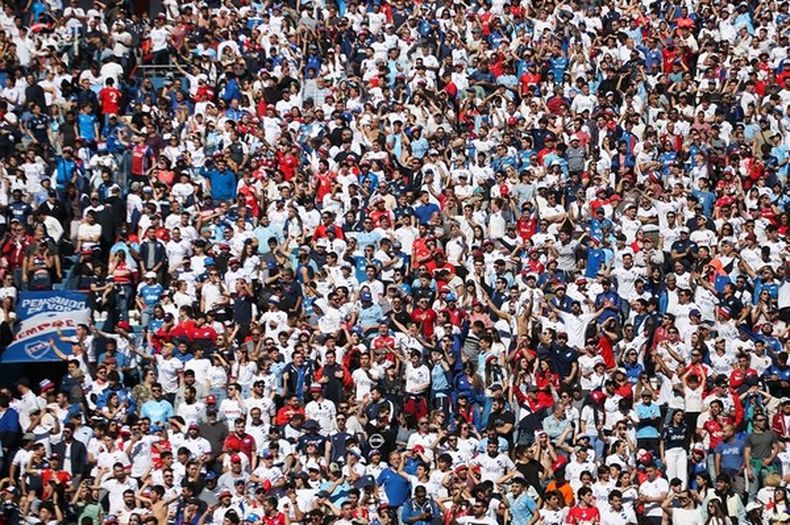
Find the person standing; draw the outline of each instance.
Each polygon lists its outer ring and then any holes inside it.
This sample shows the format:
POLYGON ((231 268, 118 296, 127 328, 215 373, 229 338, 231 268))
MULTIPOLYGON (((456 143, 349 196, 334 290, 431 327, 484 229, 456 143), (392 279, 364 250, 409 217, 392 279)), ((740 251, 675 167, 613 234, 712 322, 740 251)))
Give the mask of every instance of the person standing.
POLYGON ((663 518, 663 511, 661 505, 664 501, 669 491, 669 485, 666 479, 659 477, 657 468, 655 464, 649 463, 645 468, 645 479, 639 487, 639 492, 638 501, 644 505, 644 511, 645 523, 649 525, 661 525, 663 518))
POLYGON ((749 501, 753 501, 762 484, 764 475, 773 471, 773 464, 782 448, 777 435, 768 427, 767 416, 763 413, 759 413, 754 416, 754 427, 752 431, 746 438, 744 452, 744 458, 745 472, 749 479, 748 490, 749 501))
POLYGON ((688 468, 688 455, 686 451, 688 444, 686 436, 687 430, 684 411, 680 409, 676 409, 672 414, 670 422, 663 428, 660 446, 660 453, 662 461, 666 467, 667 478, 671 480, 675 478, 681 479, 683 489, 687 486, 688 478, 687 470, 688 468))
POLYGON ((599 510, 595 505, 593 493, 592 489, 587 486, 583 486, 577 490, 577 504, 569 510, 566 520, 567 525, 580 525, 597 524, 601 522, 601 515, 599 510))
POLYGON ((509 516, 511 525, 527 525, 535 522, 538 516, 538 506, 532 497, 526 492, 527 484, 526 480, 520 476, 511 479, 511 492, 505 496, 503 502, 506 508, 506 521, 509 516))

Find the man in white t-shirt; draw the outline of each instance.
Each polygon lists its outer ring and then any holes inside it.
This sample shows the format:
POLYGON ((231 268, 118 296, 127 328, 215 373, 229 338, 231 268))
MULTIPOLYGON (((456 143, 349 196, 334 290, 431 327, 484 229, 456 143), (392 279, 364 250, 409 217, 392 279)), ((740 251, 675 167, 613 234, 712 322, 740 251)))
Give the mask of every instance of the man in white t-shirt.
POLYGON ((490 481, 495 482, 516 468, 514 464, 508 455, 499 451, 499 444, 495 441, 489 441, 486 447, 486 454, 479 454, 472 462, 480 467, 480 477, 481 481, 490 481))
POLYGON ((168 343, 162 346, 161 354, 155 356, 156 363, 158 374, 158 382, 162 385, 163 391, 172 405, 179 386, 179 373, 183 370, 184 363, 173 356, 174 345, 168 343))
POLYGON ((94 485, 94 490, 101 488, 108 491, 109 503, 109 514, 116 514, 122 511, 124 507, 123 493, 127 490, 132 490, 136 492, 138 488, 138 482, 134 479, 127 476, 124 467, 121 463, 115 463, 112 467, 112 476, 101 482, 98 476, 94 485))
POLYGON ((623 494, 618 490, 614 490, 609 494, 608 501, 608 505, 598 502, 601 518, 600 525, 636 525, 637 521, 633 508, 628 508, 623 505, 623 494))
POLYGON ((412 395, 422 395, 427 391, 431 383, 430 371, 426 365, 422 363, 422 358, 420 350, 413 350, 410 354, 410 359, 405 368, 405 393, 412 395))
POLYGON ((639 487, 639 502, 644 503, 644 515, 650 525, 660 525, 663 517, 663 511, 661 505, 664 501, 669 490, 669 485, 666 479, 659 477, 656 466, 652 464, 648 464, 645 471, 646 478, 639 487))
MULTIPOLYGON (((336 430, 336 421, 335 423, 336 408, 334 402, 323 397, 323 387, 318 383, 312 383, 309 389, 312 400, 305 405, 305 417, 309 420, 315 421, 318 425, 321 434, 328 436, 336 430)), ((305 425, 309 425, 306 421, 305 425)))
POLYGON ((359 366, 352 374, 352 378, 355 388, 355 398, 358 402, 363 400, 370 393, 372 386, 377 383, 371 378, 370 371, 370 357, 369 353, 361 353, 360 358, 359 366))

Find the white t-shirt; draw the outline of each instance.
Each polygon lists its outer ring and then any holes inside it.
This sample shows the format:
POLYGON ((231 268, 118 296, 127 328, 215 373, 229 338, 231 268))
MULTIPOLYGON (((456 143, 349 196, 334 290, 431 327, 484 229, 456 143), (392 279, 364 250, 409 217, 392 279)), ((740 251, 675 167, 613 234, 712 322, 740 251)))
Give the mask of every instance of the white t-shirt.
POLYGON ((569 508, 570 507, 565 507, 555 510, 545 508, 540 510, 539 514, 543 525, 559 525, 564 524, 569 508))
POLYGON ((370 377, 368 371, 358 367, 352 374, 352 379, 355 386, 355 399, 360 402, 365 396, 370 393, 372 387, 375 383, 370 377))
MULTIPOLYGON (((579 368, 581 373, 592 371, 594 368, 596 363, 603 362, 603 358, 599 355, 589 356, 585 354, 580 356, 578 360, 579 368)), ((594 374, 588 377, 580 376, 580 387, 584 390, 590 390, 599 385, 594 384, 593 379, 594 374)), ((568 332, 570 342, 570 331, 569 334, 568 332)))
POLYGON ((515 468, 515 466, 508 456, 500 453, 496 457, 492 458, 487 454, 482 454, 476 457, 473 462, 480 466, 481 481, 490 481, 495 482, 511 470, 515 468))
POLYGON ((177 393, 179 384, 178 379, 178 373, 182 370, 184 365, 182 361, 171 356, 169 359, 165 359, 162 355, 157 355, 156 359, 158 374, 158 381, 162 386, 164 393, 169 394, 177 393))
MULTIPOLYGON (((653 498, 662 495, 666 495, 669 490, 669 485, 666 479, 658 477, 653 481, 646 480, 639 486, 639 494, 642 495, 653 498)), ((663 513, 660 503, 646 503, 644 512, 645 516, 654 517, 661 517, 663 513)))
POLYGON ((111 478, 102 483, 101 487, 109 492, 109 510, 110 514, 117 514, 124 508, 123 493, 127 490, 137 491, 138 485, 137 481, 130 477, 128 477, 122 482, 115 478, 111 478))
POLYGON ((634 266, 628 269, 624 268, 625 267, 615 268, 611 271, 611 275, 617 279, 617 289, 618 295, 622 298, 629 298, 634 292, 634 282, 639 278, 643 278, 646 274, 645 269, 634 266))
POLYGON ((239 402, 233 399, 225 399, 220 403, 218 411, 225 416, 227 426, 230 431, 234 431, 234 424, 236 419, 243 418, 246 411, 239 403, 239 402))
POLYGON ((420 394, 426 391, 430 384, 430 370, 423 364, 415 368, 409 361, 405 368, 405 377, 406 381, 405 388, 405 392, 411 394, 420 394))
POLYGON ((211 364, 210 360, 206 358, 200 359, 192 359, 186 363, 184 369, 194 371, 196 383, 206 383, 208 380, 208 375, 211 364))
POLYGON ((150 33, 152 45, 152 51, 155 52, 167 49, 167 43, 170 30, 167 26, 163 26, 158 28, 156 27, 153 28, 150 33))
POLYGON ((327 399, 323 399, 319 402, 314 400, 309 402, 305 407, 305 415, 307 419, 313 419, 319 424, 322 434, 327 435, 335 430, 335 422, 336 408, 334 402, 327 399))
POLYGON ((562 311, 558 313, 563 322, 565 330, 568 335, 568 345, 575 348, 580 349, 584 348, 585 344, 585 335, 588 325, 597 315, 593 313, 589 314, 582 314, 577 316, 571 313, 562 311))
POLYGON ((636 515, 633 510, 624 507, 619 511, 614 510, 607 504, 602 506, 599 502, 599 506, 601 518, 600 525, 625 525, 633 523, 633 524, 637 523, 636 515))

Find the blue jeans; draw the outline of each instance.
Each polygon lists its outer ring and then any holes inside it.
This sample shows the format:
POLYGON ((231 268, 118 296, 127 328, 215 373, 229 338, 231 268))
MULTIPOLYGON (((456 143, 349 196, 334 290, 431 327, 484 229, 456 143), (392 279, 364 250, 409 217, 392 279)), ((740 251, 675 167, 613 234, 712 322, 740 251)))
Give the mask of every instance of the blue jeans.
POLYGON ((116 287, 115 298, 116 302, 115 306, 118 316, 118 320, 125 321, 129 321, 129 306, 133 298, 133 289, 131 285, 120 285, 116 287))
POLYGON ((143 328, 148 328, 149 323, 153 312, 153 307, 148 307, 141 311, 140 324, 143 328))

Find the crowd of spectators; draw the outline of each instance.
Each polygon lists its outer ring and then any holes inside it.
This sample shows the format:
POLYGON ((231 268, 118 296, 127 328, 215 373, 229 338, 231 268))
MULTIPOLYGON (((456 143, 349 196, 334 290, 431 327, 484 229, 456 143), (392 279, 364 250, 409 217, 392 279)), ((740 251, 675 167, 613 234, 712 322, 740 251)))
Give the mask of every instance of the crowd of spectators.
POLYGON ((82 291, 88 299, 92 320, 50 339, 51 372, 40 380, 0 375, 0 524, 157 525, 782 525, 790 523, 790 363, 790 272, 787 243, 790 226, 790 77, 788 1, 458 0, 163 0, 158 12, 142 0, 1 0, 0 42, 0 343, 9 344, 21 319, 15 307, 21 293, 82 291))

